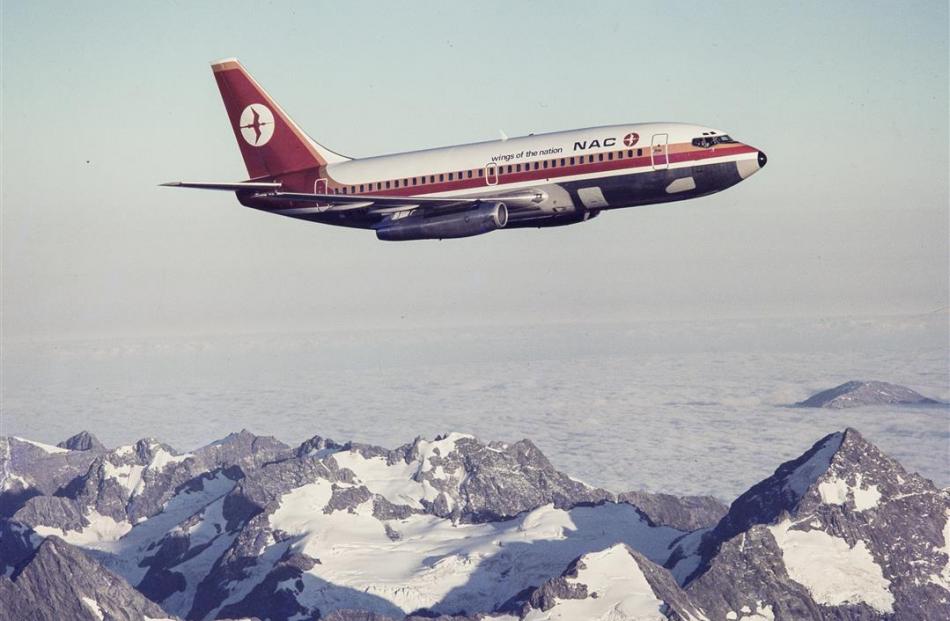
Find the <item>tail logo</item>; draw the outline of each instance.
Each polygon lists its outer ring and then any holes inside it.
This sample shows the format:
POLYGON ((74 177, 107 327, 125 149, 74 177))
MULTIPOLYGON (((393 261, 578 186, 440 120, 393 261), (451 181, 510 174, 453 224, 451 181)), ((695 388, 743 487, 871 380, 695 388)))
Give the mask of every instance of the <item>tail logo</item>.
POLYGON ((274 118, 270 109, 262 104, 256 103, 247 106, 241 114, 239 128, 244 139, 250 146, 261 147, 268 143, 274 133, 274 118))

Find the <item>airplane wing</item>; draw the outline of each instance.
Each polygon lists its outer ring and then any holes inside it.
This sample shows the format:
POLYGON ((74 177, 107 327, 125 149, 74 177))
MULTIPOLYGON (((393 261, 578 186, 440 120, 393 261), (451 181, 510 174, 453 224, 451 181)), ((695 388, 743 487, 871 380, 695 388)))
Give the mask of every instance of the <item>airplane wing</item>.
POLYGON ((280 201, 312 203, 325 206, 328 211, 348 210, 366 208, 376 212, 401 210, 415 208, 444 208, 489 202, 522 203, 530 202, 538 196, 537 192, 488 196, 484 195, 463 197, 439 197, 359 195, 320 194, 279 192, 261 194, 261 197, 280 201))
POLYGON ((460 197, 402 196, 391 196, 350 194, 346 195, 336 194, 284 192, 278 191, 282 184, 275 182, 248 182, 228 183, 206 182, 169 182, 161 186, 236 191, 248 191, 255 192, 255 198, 292 203, 312 203, 315 207, 290 208, 284 211, 288 213, 300 213, 366 210, 381 214, 419 208, 430 209, 434 211, 487 202, 501 202, 515 206, 528 206, 543 199, 542 195, 536 191, 499 195, 476 195, 460 197))

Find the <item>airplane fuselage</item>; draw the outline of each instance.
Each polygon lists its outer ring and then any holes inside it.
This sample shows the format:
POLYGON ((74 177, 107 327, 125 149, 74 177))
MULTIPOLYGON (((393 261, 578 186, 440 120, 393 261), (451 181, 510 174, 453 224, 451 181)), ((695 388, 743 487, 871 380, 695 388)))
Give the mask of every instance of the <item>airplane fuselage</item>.
MULTIPOLYGON (((284 188, 296 191, 367 197, 381 196, 472 197, 524 193, 533 197, 508 202, 508 228, 562 225, 586 220, 605 210, 690 199, 724 190, 761 169, 767 158, 756 148, 735 141, 713 143, 729 135, 716 129, 683 123, 648 123, 610 126, 543 134, 332 163, 323 167, 279 176, 284 188)), ((265 197, 245 196, 241 202, 247 206, 329 224, 373 229, 385 217, 409 217, 407 210, 391 214, 322 211, 319 206, 270 201, 265 197)), ((274 180, 274 176, 255 180, 274 180)))

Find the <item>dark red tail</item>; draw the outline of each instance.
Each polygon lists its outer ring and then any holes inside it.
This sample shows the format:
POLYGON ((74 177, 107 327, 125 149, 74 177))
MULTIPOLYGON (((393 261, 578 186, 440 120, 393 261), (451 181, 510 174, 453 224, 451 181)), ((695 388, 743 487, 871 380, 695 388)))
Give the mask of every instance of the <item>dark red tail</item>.
POLYGON ((307 136, 283 111, 248 73, 236 59, 226 59, 212 64, 214 75, 223 99, 232 127, 251 179, 270 177, 312 168, 347 159, 321 146, 307 136))

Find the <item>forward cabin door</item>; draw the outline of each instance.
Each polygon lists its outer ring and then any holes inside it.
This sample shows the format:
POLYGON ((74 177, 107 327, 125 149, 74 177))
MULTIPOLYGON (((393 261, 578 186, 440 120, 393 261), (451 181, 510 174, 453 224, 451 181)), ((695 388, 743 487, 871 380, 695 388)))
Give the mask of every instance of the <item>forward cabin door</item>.
POLYGON ((669 168, 668 139, 668 134, 665 133, 661 134, 655 134, 652 136, 651 153, 651 162, 653 170, 664 170, 669 168))
MULTIPOLYGON (((321 177, 316 180, 314 184, 314 194, 328 194, 328 182, 327 178, 321 177)), ((316 205, 318 207, 326 207, 331 204, 328 202, 317 202, 316 205)))

